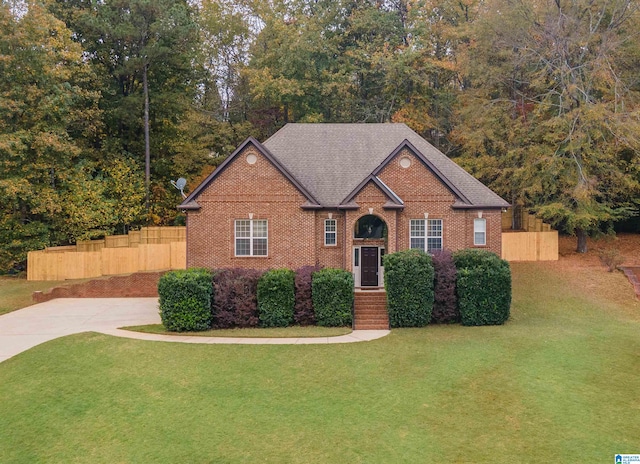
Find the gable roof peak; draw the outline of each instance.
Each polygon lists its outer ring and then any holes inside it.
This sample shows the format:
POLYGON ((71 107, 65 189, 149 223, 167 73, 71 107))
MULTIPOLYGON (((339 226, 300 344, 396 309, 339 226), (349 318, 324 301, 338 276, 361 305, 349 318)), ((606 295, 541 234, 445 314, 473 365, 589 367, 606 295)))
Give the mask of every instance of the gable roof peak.
POLYGON ((273 166, 281 172, 306 198, 305 206, 311 208, 319 206, 318 202, 313 196, 289 171, 266 147, 253 137, 249 137, 229 156, 203 181, 190 193, 178 207, 178 209, 200 209, 196 201, 201 192, 237 158, 239 154, 243 152, 248 145, 252 145, 266 158, 271 162, 273 166))

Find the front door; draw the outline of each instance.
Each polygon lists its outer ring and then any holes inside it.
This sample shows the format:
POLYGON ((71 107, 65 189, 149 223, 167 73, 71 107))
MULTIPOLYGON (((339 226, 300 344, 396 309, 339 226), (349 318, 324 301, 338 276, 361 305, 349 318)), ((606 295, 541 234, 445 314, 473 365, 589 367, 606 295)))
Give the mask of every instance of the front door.
POLYGON ((361 261, 360 265, 361 271, 361 286, 378 286, 378 247, 361 247, 361 261))

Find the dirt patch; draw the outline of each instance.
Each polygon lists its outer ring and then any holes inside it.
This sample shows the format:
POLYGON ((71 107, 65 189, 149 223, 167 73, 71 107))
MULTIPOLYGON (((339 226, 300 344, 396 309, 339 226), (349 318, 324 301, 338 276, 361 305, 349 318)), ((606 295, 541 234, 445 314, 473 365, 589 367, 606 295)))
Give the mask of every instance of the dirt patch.
POLYGON ((561 274, 570 273, 572 283, 586 290, 596 290, 610 301, 623 301, 633 297, 634 292, 639 299, 638 289, 634 282, 627 279, 620 279, 613 273, 608 273, 608 266, 603 261, 602 257, 606 255, 619 256, 618 269, 640 268, 640 234, 618 234, 614 237, 604 237, 598 240, 588 239, 588 252, 583 254, 576 252, 577 241, 575 237, 559 236, 559 260, 552 264, 561 274))
POLYGON ((585 267, 601 267, 606 269, 606 265, 601 261, 601 256, 606 253, 619 253, 621 260, 620 266, 640 266, 640 234, 618 234, 614 237, 604 237, 597 240, 592 239, 588 239, 588 253, 576 253, 577 238, 568 236, 559 236, 559 253, 560 257, 559 262, 569 268, 574 267, 580 268, 585 267))

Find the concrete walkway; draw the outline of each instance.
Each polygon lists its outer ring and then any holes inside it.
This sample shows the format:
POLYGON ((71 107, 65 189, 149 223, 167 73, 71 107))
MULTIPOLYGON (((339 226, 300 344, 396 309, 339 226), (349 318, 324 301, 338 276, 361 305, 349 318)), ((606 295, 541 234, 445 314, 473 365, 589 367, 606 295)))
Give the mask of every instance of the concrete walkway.
POLYGON ((214 344, 313 344, 346 343, 375 340, 389 334, 389 330, 363 330, 340 336, 311 338, 234 338, 162 335, 138 333, 119 329, 119 327, 160 323, 157 298, 67 298, 48 301, 0 316, 0 362, 47 341, 67 335, 90 331, 116 336, 144 340, 189 343, 214 344))

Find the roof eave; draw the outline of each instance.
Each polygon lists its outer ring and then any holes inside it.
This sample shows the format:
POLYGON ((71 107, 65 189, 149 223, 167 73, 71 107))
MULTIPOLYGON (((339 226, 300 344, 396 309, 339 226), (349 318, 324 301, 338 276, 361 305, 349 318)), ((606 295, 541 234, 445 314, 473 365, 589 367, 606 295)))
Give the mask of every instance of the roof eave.
POLYGON ((402 210, 404 209, 404 205, 403 204, 399 204, 392 202, 389 201, 383 205, 383 209, 392 210, 402 210))
POLYGON ((183 203, 177 206, 177 209, 181 211, 192 210, 198 210, 202 207, 195 201, 191 201, 187 203, 183 203))
POLYGON ((301 207, 302 209, 307 210, 316 210, 323 209, 323 206, 319 204, 307 202, 301 205, 301 207))
POLYGON ((504 209, 512 207, 511 205, 505 202, 505 204, 498 205, 496 204, 489 204, 481 205, 483 204, 476 205, 472 204, 454 203, 452 206, 453 209, 457 209, 480 210, 504 209))

